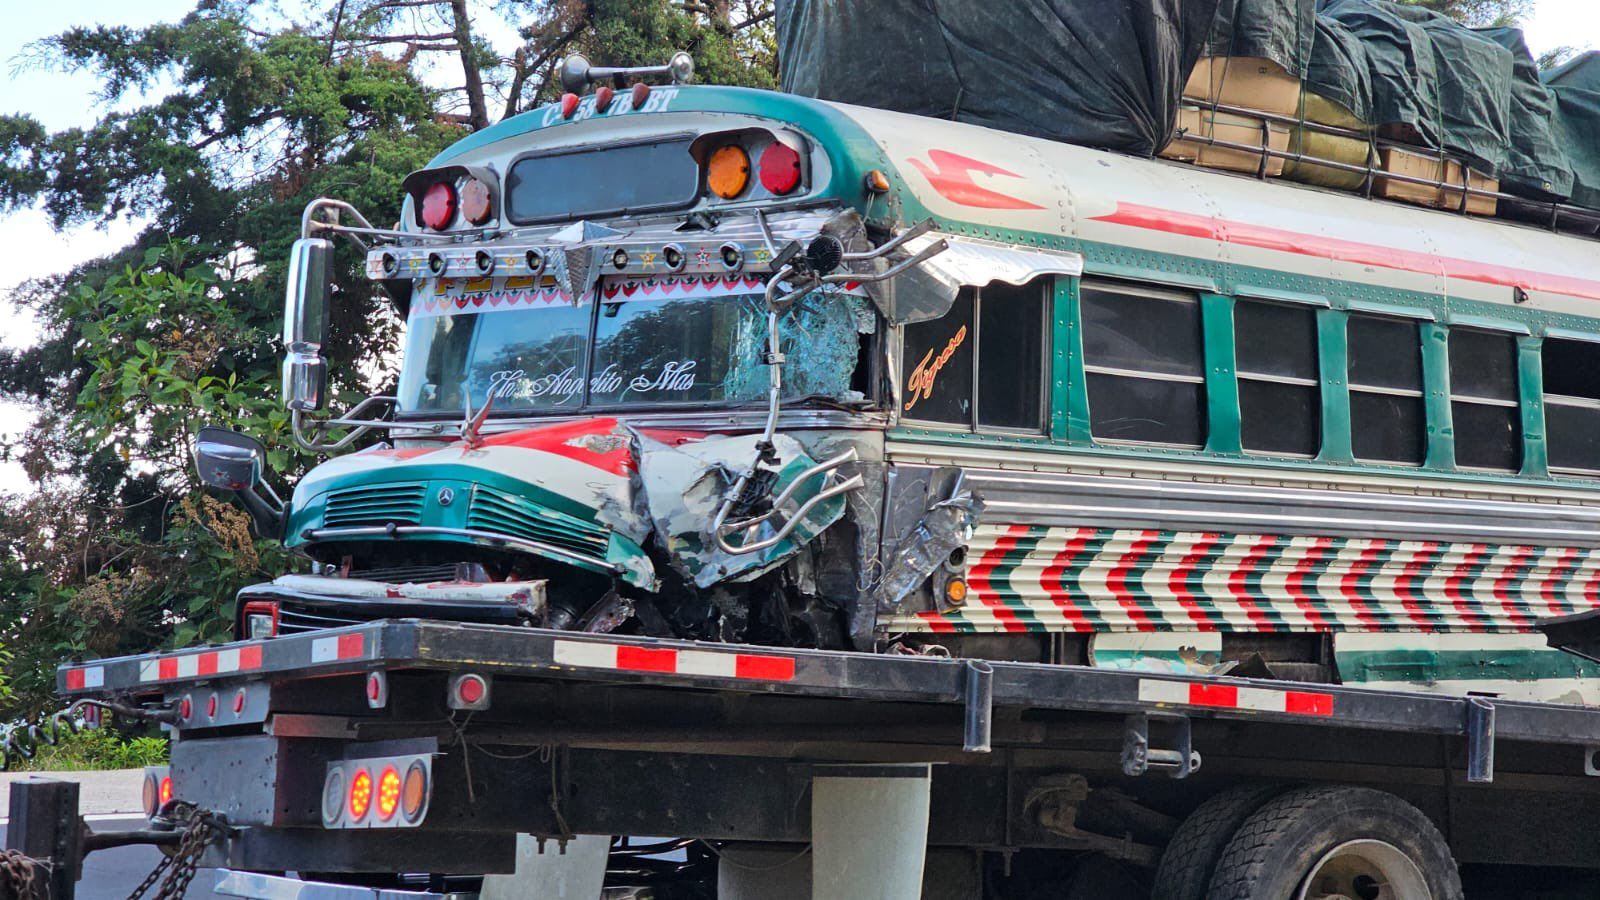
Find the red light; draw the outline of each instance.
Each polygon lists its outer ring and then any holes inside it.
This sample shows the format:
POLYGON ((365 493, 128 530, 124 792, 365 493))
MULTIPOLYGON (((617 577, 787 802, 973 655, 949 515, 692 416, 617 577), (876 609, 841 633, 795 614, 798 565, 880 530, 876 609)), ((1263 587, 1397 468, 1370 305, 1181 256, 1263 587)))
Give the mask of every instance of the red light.
POLYGON ((373 780, 368 770, 359 768, 351 781, 348 799, 348 807, 349 815, 352 821, 360 821, 365 817, 371 805, 373 797, 373 780))
POLYGON ((608 109, 613 101, 615 93, 614 89, 608 86, 602 86, 596 89, 595 96, 595 109, 597 113, 603 113, 608 109))
POLYGON ((380 820, 387 821, 393 817, 399 806, 401 791, 401 778, 396 768, 388 765, 383 771, 378 779, 377 802, 377 810, 380 820))
POLYGON ((367 680, 366 691, 369 702, 374 704, 378 703, 381 697, 382 689, 382 680, 379 674, 374 672, 369 674, 367 680))
POLYGON ((579 104, 580 99, 577 94, 568 92, 564 94, 561 99, 561 109, 563 118, 571 118, 576 111, 579 104))
POLYGON ((172 800, 173 796, 172 781, 170 776, 165 776, 160 780, 158 809, 172 800))
POLYGON ((233 712, 237 715, 242 713, 245 707, 247 697, 246 690, 241 688, 237 692, 233 701, 233 712))
POLYGON ((180 719, 186 721, 190 719, 193 711, 191 699, 187 696, 180 700, 179 709, 180 719))
POLYGON ((218 697, 214 694, 207 699, 207 718, 215 719, 218 709, 218 697))
POLYGON ((244 604, 241 615, 242 630, 238 637, 247 640, 274 638, 278 633, 280 608, 278 603, 271 601, 249 601, 244 604))
POLYGON ((758 165, 760 182, 765 189, 773 194, 784 195, 790 193, 799 185, 801 176, 801 162, 799 154, 793 149, 781 143, 775 142, 762 151, 758 165))
POLYGON ((458 699, 464 704, 471 705, 479 703, 484 697, 487 686, 481 677, 474 675, 468 675, 461 678, 457 686, 458 699))
POLYGON ((430 186, 423 195, 421 218, 424 225, 436 231, 446 230, 455 217, 457 202, 457 196, 453 186, 441 181, 430 186))
POLYGON ((633 85, 630 92, 632 109, 636 111, 641 110, 651 92, 650 86, 642 82, 633 85))

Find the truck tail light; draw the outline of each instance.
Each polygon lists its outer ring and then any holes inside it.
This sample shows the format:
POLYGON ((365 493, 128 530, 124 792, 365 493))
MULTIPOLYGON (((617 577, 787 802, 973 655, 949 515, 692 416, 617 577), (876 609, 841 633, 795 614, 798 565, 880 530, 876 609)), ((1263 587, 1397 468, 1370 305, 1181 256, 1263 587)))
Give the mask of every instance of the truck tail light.
POLYGON ((420 760, 416 760, 407 768, 401 791, 401 812, 408 824, 414 824, 420 821, 425 810, 430 788, 429 768, 420 760))
POLYGON ((323 788, 322 817, 324 826, 329 829, 415 827, 425 818, 431 794, 431 753, 399 756, 346 760, 329 762, 323 788))
POLYGON ((780 142, 775 141, 760 154, 758 166, 758 175, 763 188, 775 195, 787 195, 799 186, 801 178, 801 158, 796 150, 780 142))
POLYGON ((351 823, 359 823, 365 819, 373 801, 373 779, 370 771, 363 767, 357 769, 350 779, 349 785, 347 809, 351 823))
POLYGON ((277 636, 279 630, 281 609, 279 603, 272 601, 258 601, 245 602, 241 615, 242 629, 239 638, 246 640, 255 640, 271 638, 277 636))
POLYGON ((400 806, 402 780, 398 770, 390 764, 384 768, 378 778, 377 783, 376 809, 379 820, 386 822, 393 819, 400 806))
POLYGON ((154 766, 145 768, 141 794, 141 806, 148 817, 154 817, 164 804, 172 799, 172 790, 169 766, 154 766))

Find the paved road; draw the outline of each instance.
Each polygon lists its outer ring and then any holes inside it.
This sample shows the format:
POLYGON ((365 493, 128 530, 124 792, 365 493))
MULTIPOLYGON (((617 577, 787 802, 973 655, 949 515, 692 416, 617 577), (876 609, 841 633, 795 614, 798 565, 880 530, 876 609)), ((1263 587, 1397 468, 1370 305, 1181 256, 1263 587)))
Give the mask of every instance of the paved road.
MULTIPOLYGON (((141 827, 145 820, 139 811, 142 771, 120 771, 116 772, 36 773, 41 776, 80 782, 80 810, 94 830, 124 830, 141 827)), ((81 900, 123 900, 162 858, 159 851, 147 845, 101 850, 86 857, 83 879, 78 883, 77 897, 81 900)), ((8 820, 9 782, 30 776, 22 773, 0 775, 0 845, 3 845, 8 820)), ((187 896, 196 900, 211 900, 216 896, 210 889, 212 878, 210 871, 202 871, 197 876, 187 896)))
MULTIPOLYGON (((124 900, 162 857, 154 847, 136 847, 115 848, 96 852, 86 858, 83 879, 78 883, 77 896, 80 900, 124 900)), ((96 817, 89 822, 93 830, 126 829, 140 827, 144 821, 141 815, 106 818, 96 817)), ((212 877, 209 871, 203 870, 196 877, 187 896, 193 900, 213 900, 216 896, 210 889, 212 877)), ((0 841, 4 838, 5 820, 0 820, 0 841)))

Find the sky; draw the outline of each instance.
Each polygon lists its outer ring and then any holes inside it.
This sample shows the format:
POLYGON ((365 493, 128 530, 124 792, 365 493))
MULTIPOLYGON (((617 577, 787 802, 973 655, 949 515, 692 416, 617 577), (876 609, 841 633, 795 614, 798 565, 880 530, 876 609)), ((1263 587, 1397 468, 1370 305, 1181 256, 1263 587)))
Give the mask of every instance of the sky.
MULTIPOLYGON (((0 39, 0 114, 30 113, 51 130, 91 124, 107 108, 94 96, 97 83, 92 74, 61 72, 28 64, 25 48, 30 43, 76 25, 115 24, 139 27, 180 17, 193 8, 194 0, 66 0, 54 3, 18 3, 10 10, 0 39)), ((0 241, 6 266, 0 269, 0 305, 9 291, 25 280, 64 271, 83 261, 104 255, 128 243, 139 229, 139 223, 120 221, 104 228, 86 226, 55 233, 41 210, 27 209, 0 216, 0 241)), ((1560 46, 1600 49, 1600 4, 1592 0, 1536 0, 1532 17, 1523 25, 1535 55, 1560 46)), ((37 327, 6 304, 0 306, 0 346, 25 346, 37 339, 37 327)), ((0 445, 15 441, 30 419, 28 409, 0 401, 0 445)), ((0 493, 28 490, 29 486, 18 465, 0 462, 0 493)), ((515 33, 490 34, 496 45, 515 42, 515 33)))

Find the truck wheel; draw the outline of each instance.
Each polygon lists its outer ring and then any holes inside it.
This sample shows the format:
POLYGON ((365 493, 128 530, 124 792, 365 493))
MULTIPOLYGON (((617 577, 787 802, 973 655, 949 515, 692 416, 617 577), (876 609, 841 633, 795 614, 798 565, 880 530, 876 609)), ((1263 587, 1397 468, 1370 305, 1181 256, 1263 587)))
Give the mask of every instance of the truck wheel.
POLYGON ((1216 867, 1207 900, 1463 900, 1460 878, 1448 847, 1431 821, 1413 806, 1392 795, 1372 789, 1328 786, 1298 789, 1266 803, 1243 823, 1230 841, 1216 867))
POLYGON ((1155 885, 1151 900, 1205 900, 1216 866, 1233 834, 1254 813, 1274 797, 1283 792, 1284 788, 1272 786, 1241 786, 1225 790, 1207 799, 1186 818, 1173 835, 1162 854, 1155 876, 1155 885))

